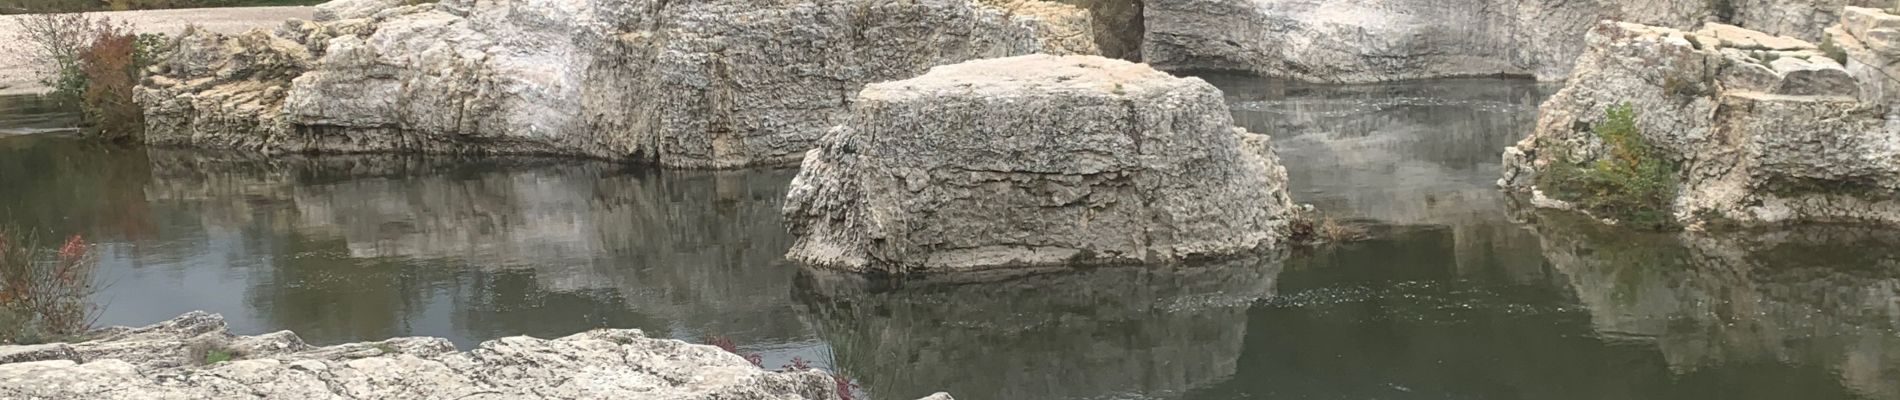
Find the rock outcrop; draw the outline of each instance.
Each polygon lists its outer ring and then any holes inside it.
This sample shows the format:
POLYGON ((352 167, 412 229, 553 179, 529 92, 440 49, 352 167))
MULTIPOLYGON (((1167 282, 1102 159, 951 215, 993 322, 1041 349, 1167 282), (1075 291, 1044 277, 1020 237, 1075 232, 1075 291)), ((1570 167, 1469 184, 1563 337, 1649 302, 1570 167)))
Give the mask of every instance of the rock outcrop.
POLYGON ((1286 177, 1268 137, 1237 129, 1218 89, 1197 78, 1175 78, 1143 65, 1098 57, 1033 55, 941 66, 918 78, 869 85, 858 96, 849 115, 807 158, 789 193, 784 213, 797 240, 788 257, 800 262, 854 271, 917 273, 1049 265, 1160 262, 1231 254, 1283 242, 1292 205, 1285 190, 1286 177))
POLYGON ((1142 52, 1146 61, 1166 70, 1205 69, 1245 71, 1319 82, 1364 82, 1436 77, 1495 75, 1533 76, 1543 80, 1562 80, 1567 76, 1576 57, 1586 49, 1580 36, 1599 20, 1607 19, 1688 29, 1706 21, 1723 22, 1817 41, 1821 30, 1836 21, 1836 13, 1844 5, 1885 4, 1875 0, 1598 0, 1574 1, 1513 0, 1156 0, 1145 3, 1146 31, 1142 52))
MULTIPOLYGON (((1883 91, 1894 83, 1881 69, 1883 51, 1875 44, 1882 31, 1855 22, 1833 32, 1823 45, 1715 24, 1694 32, 1605 21, 1589 34, 1589 47, 1567 86, 1542 106, 1537 127, 1531 136, 1505 151, 1503 187, 1531 194, 1533 202, 1543 207, 1585 209, 1602 218, 1614 217, 1601 202, 1629 185, 1673 185, 1673 195, 1644 200, 1666 219, 1692 226, 1705 222, 1760 224, 1799 221, 1848 221, 1900 223, 1900 137, 1883 91), (1609 191, 1565 189, 1571 181, 1600 181, 1602 165, 1654 162, 1658 170, 1633 182, 1612 182, 1609 191), (1635 142, 1618 144, 1601 132, 1612 108, 1628 107, 1635 142)), ((1900 19, 1873 10, 1849 7, 1847 21, 1890 20, 1900 28, 1900 19)))
POLYGON ((148 327, 107 329, 94 341, 36 346, 0 346, 0 397, 46 399, 204 399, 208 398, 413 399, 514 398, 581 399, 839 399, 834 379, 820 371, 770 372, 717 347, 646 337, 638 330, 603 329, 552 340, 514 337, 485 342, 472 351, 459 352, 445 340, 434 338, 403 338, 325 347, 310 347, 288 331, 256 336, 232 336, 226 332, 222 318, 198 311, 148 327))
POLYGON ((1030 1, 994 7, 971 0, 878 0, 769 2, 733 0, 699 2, 539 0, 500 1, 449 0, 422 4, 376 0, 342 0, 324 5, 315 22, 291 21, 276 30, 228 37, 193 31, 178 38, 177 49, 157 66, 137 96, 147 113, 149 141, 274 152, 405 152, 563 154, 656 163, 684 167, 726 167, 793 162, 805 152, 865 83, 911 77, 931 66, 967 60, 1033 53, 1096 53, 1088 11, 1068 5, 1030 1))

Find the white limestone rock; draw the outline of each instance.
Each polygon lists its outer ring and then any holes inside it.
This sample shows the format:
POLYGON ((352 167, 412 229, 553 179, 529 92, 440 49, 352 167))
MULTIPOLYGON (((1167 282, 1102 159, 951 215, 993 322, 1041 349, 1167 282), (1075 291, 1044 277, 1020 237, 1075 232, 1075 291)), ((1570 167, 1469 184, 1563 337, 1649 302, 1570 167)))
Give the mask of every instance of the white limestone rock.
POLYGON ((1842 5, 1886 4, 1880 0, 1599 0, 1577 1, 1516 0, 1155 0, 1146 2, 1146 33, 1142 51, 1145 61, 1165 70, 1235 70, 1310 81, 1350 83, 1456 76, 1514 75, 1553 81, 1565 79, 1585 46, 1581 37, 1598 21, 1607 19, 1687 29, 1708 22, 1729 22, 1746 28, 1817 41, 1823 28, 1835 22, 1842 5))
POLYGON ((795 162, 844 109, 854 92, 866 83, 912 76, 931 66, 973 59, 1035 53, 1095 53, 1088 11, 1052 2, 993 7, 973 0, 715 1, 454 0, 406 6, 379 0, 350 0, 325 6, 317 22, 294 21, 273 33, 254 32, 245 37, 271 46, 246 45, 242 38, 182 38, 189 43, 226 43, 220 52, 196 51, 207 59, 243 60, 265 50, 302 46, 307 53, 283 63, 285 75, 255 80, 224 71, 215 63, 174 62, 154 75, 141 96, 148 118, 147 137, 154 142, 277 152, 392 152, 562 154, 690 167, 732 167, 795 162))
MULTIPOLYGON (((1806 221, 1900 222, 1900 126, 1891 122, 1891 103, 1875 93, 1892 80, 1851 72, 1875 52, 1859 45, 1850 34, 1831 39, 1854 57, 1845 67, 1826 51, 1789 38, 1734 39, 1739 35, 1765 36, 1722 27, 1693 32, 1605 21, 1589 35, 1590 50, 1580 59, 1570 83, 1542 106, 1536 131, 1504 154, 1504 176, 1498 183, 1515 191, 1551 193, 1538 185, 1538 176, 1556 162, 1588 165, 1609 153, 1591 129, 1613 105, 1628 104, 1636 111, 1635 122, 1644 139, 1679 168, 1677 196, 1665 207, 1676 221, 1693 228, 1706 221, 1757 224, 1806 221)), ((1569 206, 1573 202, 1543 202, 1547 205, 1569 206)))
MULTIPOLYGON (((252 398, 317 399, 792 399, 839 400, 834 380, 822 371, 769 372, 717 347, 646 337, 638 330, 602 329, 551 340, 517 336, 489 341, 468 352, 456 352, 444 339, 409 338, 317 348, 306 347, 289 332, 251 337, 226 334, 221 317, 196 311, 150 327, 110 329, 94 341, 69 344, 83 359, 57 357, 45 360, 0 360, 0 398, 67 400, 252 398), (232 360, 202 366, 202 350, 220 349, 237 355, 232 360), (222 343, 210 348, 189 344, 206 341, 222 343), (262 343, 279 343, 284 347, 253 346, 262 343)), ((0 346, 0 354, 18 353, 22 346, 0 346)))
POLYGON ((801 262, 852 271, 918 273, 1079 264, 1162 262, 1230 254, 1283 243, 1292 204, 1285 191, 1286 177, 1268 137, 1237 129, 1218 89, 1196 78, 1177 78, 1143 65, 1098 57, 1037 55, 975 61, 935 68, 921 77, 869 85, 857 96, 850 115, 807 158, 788 195, 785 213, 797 240, 788 257, 801 262))

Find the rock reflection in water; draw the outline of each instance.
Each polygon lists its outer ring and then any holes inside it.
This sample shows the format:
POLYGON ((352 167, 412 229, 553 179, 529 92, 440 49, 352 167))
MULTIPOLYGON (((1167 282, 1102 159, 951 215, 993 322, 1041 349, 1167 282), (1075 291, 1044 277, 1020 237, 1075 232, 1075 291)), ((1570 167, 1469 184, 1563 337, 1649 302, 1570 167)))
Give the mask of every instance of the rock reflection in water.
POLYGON ((509 335, 559 336, 599 326, 644 328, 654 335, 691 338, 718 333, 755 346, 810 342, 810 337, 785 300, 794 270, 780 261, 791 240, 778 221, 778 207, 792 170, 712 172, 658 171, 612 164, 552 160, 382 156, 264 157, 156 149, 105 154, 71 147, 71 139, 7 138, 8 146, 25 146, 19 156, 0 157, 0 184, 23 189, 0 196, 0 206, 26 217, 14 218, 51 231, 88 233, 107 247, 102 273, 107 324, 138 324, 200 308, 225 314, 236 331, 250 334, 291 328, 312 342, 329 343, 409 335, 444 336, 463 344, 509 335))
POLYGON ((1233 75, 1210 75, 1202 77, 1222 88, 1239 124, 1249 130, 1272 135, 1288 170, 1294 199, 1344 219, 1366 219, 1388 224, 1448 226, 1451 230, 1461 269, 1476 272, 1497 258, 1512 263, 1536 264, 1540 261, 1533 242, 1504 217, 1505 199, 1495 185, 1500 151, 1529 133, 1535 122, 1537 105, 1557 88, 1526 80, 1484 79, 1454 79, 1359 85, 1318 85, 1233 75))
POLYGON ((1279 256, 1261 256, 1186 267, 1119 267, 1023 276, 986 282, 912 281, 893 286, 825 271, 807 270, 799 275, 794 294, 821 337, 829 343, 841 368, 861 380, 868 390, 881 398, 912 398, 942 390, 969 399, 1044 399, 1168 395, 1229 378, 1234 372, 1242 340, 1247 334, 1245 312, 1254 300, 1271 296, 1282 263, 1279 256))
POLYGON ((1552 265, 1564 275, 1591 316, 1592 325, 1603 335, 1655 345, 1674 373, 1691 377, 1732 374, 1741 366, 1817 370, 1833 375, 1805 382, 1794 372, 1776 382, 1785 386, 1814 385, 1813 393, 1825 393, 1838 384, 1864 398, 1900 399, 1900 232, 1882 228, 1843 226, 1788 227, 1771 231, 1699 233, 1680 235, 1636 235, 1559 213, 1543 212, 1532 216, 1552 265))

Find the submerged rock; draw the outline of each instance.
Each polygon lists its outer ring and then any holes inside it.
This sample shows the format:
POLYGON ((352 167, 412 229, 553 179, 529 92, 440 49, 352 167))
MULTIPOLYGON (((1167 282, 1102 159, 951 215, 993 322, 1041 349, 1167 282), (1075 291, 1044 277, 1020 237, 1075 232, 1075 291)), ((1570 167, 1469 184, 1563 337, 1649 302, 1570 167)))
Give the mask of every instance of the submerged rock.
POLYGON ((834 379, 821 371, 769 372, 738 356, 716 347, 647 337, 637 330, 602 329, 552 340, 512 337, 485 342, 472 351, 458 352, 444 340, 435 338, 401 338, 378 342, 311 348, 288 331, 258 336, 230 336, 218 315, 196 312, 148 327, 110 329, 93 341, 57 345, 69 351, 40 351, 44 346, 0 346, 0 395, 4 398, 67 399, 204 399, 208 398, 413 399, 516 398, 590 399, 839 399, 834 379), (44 355, 36 359, 13 355, 36 352, 44 355))
POLYGON ((648 162, 685 167, 728 167, 792 162, 802 155, 865 83, 911 77, 931 66, 975 59, 1034 53, 1095 53, 1089 13, 1073 6, 1030 1, 995 7, 972 0, 718 1, 672 2, 653 0, 532 0, 501 2, 457 0, 418 4, 380 0, 344 0, 323 5, 316 22, 292 21, 275 31, 227 37, 196 31, 181 36, 177 50, 158 65, 138 93, 147 116, 150 142, 280 152, 406 152, 566 154, 648 162))
POLYGON ((1286 177, 1268 137, 1237 129, 1218 89, 1197 78, 1175 78, 1144 65, 1097 57, 1033 55, 941 66, 918 78, 874 84, 859 93, 850 115, 808 156, 789 193, 784 212, 797 239, 788 257, 800 262, 848 270, 905 273, 982 270, 1003 267, 1174 261, 1197 257, 1226 255, 1282 243, 1292 205, 1285 190, 1286 177))
POLYGON ((1155 0, 1146 2, 1144 60, 1166 70, 1237 70, 1318 82, 1365 82, 1455 76, 1507 75, 1532 76, 1542 80, 1563 80, 1585 47, 1581 36, 1597 21, 1605 19, 1687 28, 1712 20, 1814 40, 1823 28, 1835 22, 1842 5, 1887 4, 1879 0, 1598 0, 1584 1, 1484 0, 1155 0))
MULTIPOLYGON (((1882 53, 1867 47, 1860 37, 1835 28, 1825 48, 1799 40, 1717 25, 1693 32, 1605 21, 1589 34, 1590 51, 1581 58, 1569 84, 1541 107, 1536 131, 1504 153, 1504 175, 1499 185, 1530 194, 1541 207, 1585 209, 1600 218, 1613 218, 1619 207, 1604 204, 1634 185, 1671 184, 1673 196, 1642 200, 1665 220, 1692 225, 1704 222, 1774 223, 1792 221, 1858 221, 1900 223, 1900 132, 1892 122, 1891 102, 1879 94, 1893 79, 1866 73, 1882 53), (1628 107, 1638 141, 1620 144, 1601 132, 1610 108, 1628 107), (1635 180, 1604 182, 1603 166, 1654 161, 1662 167, 1635 180)), ((1849 14, 1871 14, 1879 11, 1849 8, 1849 14)))

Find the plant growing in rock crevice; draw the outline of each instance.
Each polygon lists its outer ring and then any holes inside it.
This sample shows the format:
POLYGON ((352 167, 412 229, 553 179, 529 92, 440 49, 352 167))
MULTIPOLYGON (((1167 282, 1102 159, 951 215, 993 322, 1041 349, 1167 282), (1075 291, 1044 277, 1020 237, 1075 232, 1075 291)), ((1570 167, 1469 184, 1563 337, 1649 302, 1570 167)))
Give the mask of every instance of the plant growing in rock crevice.
POLYGON ((1643 136, 1635 122, 1635 112, 1632 106, 1625 104, 1607 108, 1604 119, 1590 128, 1605 147, 1605 153, 1587 166, 1570 162, 1572 150, 1561 146, 1551 146, 1553 157, 1546 168, 1538 175, 1536 185, 1554 198, 1571 202, 1591 214, 1614 219, 1629 226, 1649 230, 1672 230, 1678 228, 1671 211, 1677 188, 1678 167, 1655 149, 1643 136))
POLYGON ((232 361, 243 357, 244 353, 230 347, 226 343, 211 341, 193 343, 186 348, 187 354, 191 360, 199 365, 207 366, 232 361))

